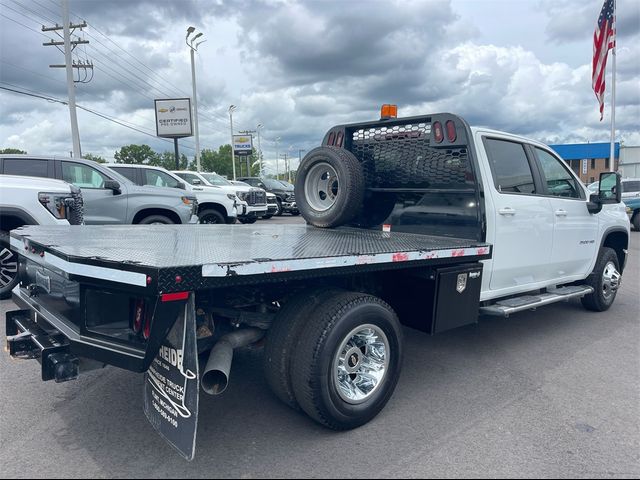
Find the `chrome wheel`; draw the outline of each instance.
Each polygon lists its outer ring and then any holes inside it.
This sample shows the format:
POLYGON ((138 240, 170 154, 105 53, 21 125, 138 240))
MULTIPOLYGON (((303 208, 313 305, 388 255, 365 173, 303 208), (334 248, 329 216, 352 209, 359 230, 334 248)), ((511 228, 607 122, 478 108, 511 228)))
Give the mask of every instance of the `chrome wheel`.
POLYGON ((349 333, 338 349, 333 363, 336 387, 338 395, 346 402, 352 404, 359 404, 367 400, 377 389, 383 381, 388 369, 390 353, 389 348, 389 342, 384 332, 375 325, 368 324, 357 327, 349 333))
POLYGON ((602 292, 603 296, 606 300, 610 300, 614 295, 620 284, 621 275, 617 270, 615 264, 612 262, 608 262, 605 267, 603 271, 602 282, 602 292))
POLYGON ((3 246, 0 252, 0 287, 8 287, 14 280, 18 271, 18 262, 17 255, 8 248, 3 246))
POLYGON ((328 210, 335 204, 339 191, 339 182, 337 172, 329 163, 323 162, 319 162, 311 168, 305 179, 304 188, 305 196, 308 203, 312 209, 323 212, 328 210))

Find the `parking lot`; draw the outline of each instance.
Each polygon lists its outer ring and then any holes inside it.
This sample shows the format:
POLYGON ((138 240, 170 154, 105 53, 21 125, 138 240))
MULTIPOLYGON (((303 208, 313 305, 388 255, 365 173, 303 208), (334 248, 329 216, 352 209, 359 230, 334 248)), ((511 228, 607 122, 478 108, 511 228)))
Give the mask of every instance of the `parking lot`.
MULTIPOLYGON (((11 360, 6 353, 0 356, 0 463, 5 477, 325 477, 387 478, 392 477, 640 477, 640 232, 632 232, 629 259, 617 300, 607 313, 586 312, 578 302, 558 304, 506 318, 482 318, 480 323, 432 337, 405 328, 406 347, 403 373, 393 398, 379 416, 361 428, 346 432, 331 432, 279 402, 268 389, 261 371, 260 351, 243 351, 235 356, 229 388, 221 397, 201 396, 196 459, 186 463, 155 432, 142 413, 142 376, 113 368, 90 372, 69 383, 40 382, 38 362, 11 360)), ((282 216, 268 222, 303 223, 302 217, 282 216)), ((15 307, 11 300, 0 301, 0 315, 15 307)))

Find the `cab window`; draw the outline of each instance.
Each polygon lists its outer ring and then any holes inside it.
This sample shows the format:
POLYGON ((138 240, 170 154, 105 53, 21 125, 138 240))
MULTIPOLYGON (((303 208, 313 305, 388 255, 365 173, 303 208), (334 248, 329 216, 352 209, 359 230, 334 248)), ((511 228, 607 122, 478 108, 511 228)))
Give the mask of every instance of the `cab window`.
POLYGON ((484 142, 490 165, 495 188, 502 193, 513 193, 532 194, 536 193, 534 181, 530 165, 525 152, 524 146, 520 143, 498 139, 486 138, 485 136, 484 142))
POLYGON ((4 174, 11 175, 27 176, 44 177, 48 177, 48 160, 44 159, 16 158, 4 158, 4 174))
POLYGON ((169 175, 163 172, 155 170, 150 170, 144 169, 144 185, 157 186, 164 187, 177 188, 179 183, 176 179, 169 175))
POLYGON ((104 188, 104 183, 108 179, 95 169, 87 165, 71 162, 62 161, 62 174, 63 180, 82 188, 92 188, 97 189, 104 188))
POLYGON ((547 192, 549 195, 562 197, 575 198, 581 198, 581 193, 576 180, 569 172, 563 161, 554 156, 545 150, 535 147, 534 150, 541 166, 543 176, 543 180, 546 184, 547 192))

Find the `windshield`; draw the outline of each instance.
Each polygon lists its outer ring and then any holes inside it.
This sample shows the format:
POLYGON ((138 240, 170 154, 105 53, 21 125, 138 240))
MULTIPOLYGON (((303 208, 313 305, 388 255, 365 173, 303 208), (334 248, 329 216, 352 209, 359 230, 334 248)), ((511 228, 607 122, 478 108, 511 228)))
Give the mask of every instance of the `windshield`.
POLYGON ((270 189, 282 189, 283 185, 278 181, 274 179, 266 178, 262 180, 265 185, 270 189))
POLYGON ((206 181, 213 185, 222 186, 226 186, 231 185, 233 184, 223 177, 217 174, 213 173, 201 173, 200 175, 205 178, 206 181))
POLYGON ((288 182, 283 180, 279 180, 279 181, 285 188, 289 190, 293 190, 295 186, 288 182))

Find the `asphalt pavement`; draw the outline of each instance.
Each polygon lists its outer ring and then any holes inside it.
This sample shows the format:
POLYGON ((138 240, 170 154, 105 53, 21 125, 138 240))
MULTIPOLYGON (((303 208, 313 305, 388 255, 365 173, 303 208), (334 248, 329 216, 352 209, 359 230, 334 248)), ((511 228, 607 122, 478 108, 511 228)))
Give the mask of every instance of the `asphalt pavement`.
MULTIPOLYGON (((114 368, 88 372, 75 381, 62 384, 41 381, 38 362, 11 360, 5 352, 0 357, 0 462, 3 477, 37 478, 42 477, 213 477, 260 478, 270 477, 413 478, 488 477, 549 478, 640 478, 640 233, 633 231, 629 262, 615 304, 607 313, 586 312, 578 302, 557 304, 507 318, 482 318, 480 323, 431 337, 405 328, 406 351, 403 372, 394 396, 379 416, 360 429, 334 433, 282 404, 269 392, 261 370, 260 351, 242 351, 235 356, 228 390, 220 397, 201 396, 196 459, 186 463, 155 432, 142 413, 143 376, 114 368)), ((0 302, 0 316, 15 307, 10 300, 0 302)), ((301 218, 286 216, 268 221, 299 223, 301 218)))

